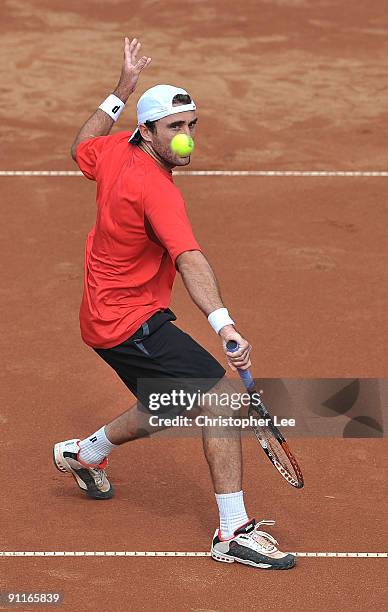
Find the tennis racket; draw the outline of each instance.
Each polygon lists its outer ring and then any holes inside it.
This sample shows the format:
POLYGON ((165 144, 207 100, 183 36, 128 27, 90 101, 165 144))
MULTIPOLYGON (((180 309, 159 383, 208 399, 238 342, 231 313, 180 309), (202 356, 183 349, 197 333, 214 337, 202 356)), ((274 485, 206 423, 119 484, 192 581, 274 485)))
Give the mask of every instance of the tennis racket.
MULTIPOLYGON (((258 423, 252 424, 252 428, 262 448, 272 463, 284 479, 292 486, 299 489, 304 486, 304 482, 302 473, 297 461, 289 448, 285 439, 279 430, 274 424, 272 419, 264 403, 260 394, 256 389, 254 380, 249 369, 244 370, 238 369, 239 374, 245 387, 250 395, 251 399, 247 415, 258 423), (259 419, 266 420, 263 426, 259 424, 259 419)), ((234 352, 238 350, 239 346, 237 342, 232 340, 227 342, 226 347, 229 352, 234 352)))

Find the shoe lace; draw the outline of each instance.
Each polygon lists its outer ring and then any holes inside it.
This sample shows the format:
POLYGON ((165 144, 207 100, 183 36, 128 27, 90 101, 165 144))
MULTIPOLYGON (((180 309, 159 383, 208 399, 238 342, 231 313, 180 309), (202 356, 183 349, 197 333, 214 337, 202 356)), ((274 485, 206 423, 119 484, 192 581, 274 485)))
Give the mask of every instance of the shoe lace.
POLYGON ((254 530, 249 533, 244 535, 243 537, 249 540, 254 542, 256 550, 263 551, 271 553, 277 551, 277 546, 278 542, 274 537, 266 532, 259 529, 260 525, 268 525, 272 526, 276 524, 274 520, 267 520, 265 519, 258 522, 255 526, 254 530))
POLYGON ((105 475, 105 471, 101 469, 97 468, 90 468, 90 472, 92 472, 95 482, 98 487, 102 487, 104 483, 105 475))

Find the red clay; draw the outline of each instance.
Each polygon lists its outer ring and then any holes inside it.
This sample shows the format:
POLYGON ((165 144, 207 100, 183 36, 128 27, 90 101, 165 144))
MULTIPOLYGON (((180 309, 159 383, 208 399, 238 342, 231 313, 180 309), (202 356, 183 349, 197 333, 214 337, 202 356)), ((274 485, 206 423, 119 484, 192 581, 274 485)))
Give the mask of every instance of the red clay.
MULTIPOLYGON (((77 129, 116 83, 120 68, 122 36, 137 36, 153 61, 137 93, 160 81, 186 86, 198 104, 200 120, 196 151, 191 169, 386 170, 386 83, 387 30, 385 3, 375 0, 356 7, 352 0, 247 1, 237 7, 231 2, 200 1, 190 5, 172 0, 157 6, 148 0, 135 7, 121 0, 109 3, 28 0, 6 3, 1 28, 4 44, 1 129, 3 141, 0 169, 75 169, 67 153, 77 129)), ((113 501, 97 503, 83 498, 70 479, 56 473, 50 462, 51 445, 56 440, 85 435, 127 407, 132 401, 125 387, 80 339, 77 313, 81 296, 84 239, 94 220, 94 185, 80 178, 2 178, 3 312, 1 324, 5 361, 2 372, 3 481, 5 520, 1 550, 207 550, 218 516, 199 439, 173 438, 168 434, 130 444, 112 456, 110 474, 118 492, 113 501)), ((383 340, 387 326, 387 189, 384 178, 250 178, 180 177, 175 180, 184 194, 196 235, 217 272, 228 308, 254 346, 254 373, 261 377, 353 377, 388 378, 383 340)), ((244 609, 353 610, 382 607, 385 597, 385 559, 300 559, 295 571, 274 573, 218 564, 207 558, 2 559, 1 590, 62 590, 65 594, 65 609, 106 610, 178 610, 213 611, 244 609)), ((300 551, 386 551, 386 493, 384 489, 388 452, 383 440, 292 439, 292 447, 303 465, 306 486, 300 493, 283 483, 249 436, 244 441, 247 509, 258 518, 277 518, 274 534, 286 549, 300 551)), ((221 359, 220 344, 178 280, 172 305, 180 325, 221 359)), ((133 128, 136 94, 117 129, 133 128)))

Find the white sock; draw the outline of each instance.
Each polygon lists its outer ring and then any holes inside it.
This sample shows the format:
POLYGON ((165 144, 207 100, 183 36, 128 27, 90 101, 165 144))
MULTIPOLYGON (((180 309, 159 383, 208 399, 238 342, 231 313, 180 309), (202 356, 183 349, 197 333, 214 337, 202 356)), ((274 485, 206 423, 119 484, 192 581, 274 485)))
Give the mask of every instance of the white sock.
POLYGON ((243 491, 225 494, 215 494, 220 516, 220 530, 222 539, 229 539, 234 535, 234 531, 241 526, 246 523, 249 519, 246 512, 243 499, 243 491))
POLYGON ((98 465, 117 445, 112 444, 108 439, 105 433, 105 426, 83 440, 79 444, 80 448, 79 457, 85 463, 93 465, 98 465))

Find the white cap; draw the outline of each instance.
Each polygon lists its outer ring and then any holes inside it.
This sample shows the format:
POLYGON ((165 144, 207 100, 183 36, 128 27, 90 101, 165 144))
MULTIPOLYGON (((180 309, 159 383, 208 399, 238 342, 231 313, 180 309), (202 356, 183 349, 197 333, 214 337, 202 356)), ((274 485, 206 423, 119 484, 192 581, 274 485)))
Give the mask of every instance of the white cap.
MULTIPOLYGON (((143 124, 147 121, 155 121, 172 114, 188 111, 197 110, 194 101, 188 104, 173 106, 172 101, 177 94, 186 95, 190 95, 184 89, 169 85, 160 84, 148 89, 140 98, 137 104, 137 113, 138 125, 143 124)), ((134 132, 129 140, 130 142, 139 132, 138 127, 134 132)))

